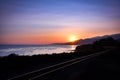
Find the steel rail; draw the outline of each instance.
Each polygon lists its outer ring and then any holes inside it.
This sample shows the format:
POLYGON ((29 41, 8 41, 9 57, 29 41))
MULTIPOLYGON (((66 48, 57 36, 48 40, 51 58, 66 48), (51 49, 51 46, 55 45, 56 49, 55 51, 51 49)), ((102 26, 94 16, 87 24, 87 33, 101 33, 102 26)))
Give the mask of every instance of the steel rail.
POLYGON ((99 52, 91 54, 86 56, 80 57, 70 60, 63 62, 50 66, 40 69, 38 69, 34 71, 33 71, 20 75, 14 77, 7 80, 24 80, 22 79, 27 80, 34 80, 41 77, 56 71, 62 69, 67 68, 65 67, 71 66, 75 64, 89 59, 93 57, 98 56, 111 50, 107 50, 105 51, 99 52))

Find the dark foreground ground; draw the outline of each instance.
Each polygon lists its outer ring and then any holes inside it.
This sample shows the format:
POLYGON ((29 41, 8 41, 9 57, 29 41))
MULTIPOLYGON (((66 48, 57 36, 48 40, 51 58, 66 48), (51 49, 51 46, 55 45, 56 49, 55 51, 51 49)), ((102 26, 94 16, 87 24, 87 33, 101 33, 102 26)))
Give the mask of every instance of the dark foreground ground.
POLYGON ((120 80, 120 49, 115 49, 113 50, 108 52, 103 54, 104 55, 101 55, 97 57, 95 57, 91 59, 78 63, 72 66, 67 67, 65 68, 52 73, 41 78, 36 79, 36 80, 40 79, 38 80, 120 80))
POLYGON ((97 58, 87 64, 87 68, 86 66, 84 73, 81 75, 81 79, 84 80, 120 80, 120 48, 116 49, 100 56, 96 57, 97 58))
POLYGON ((10 55, 5 57, 1 57, 0 60, 0 80, 3 79, 5 79, 13 77, 18 75, 23 74, 27 72, 30 72, 34 70, 46 67, 52 65, 62 62, 75 58, 79 57, 79 56, 78 54, 70 53, 63 53, 59 54, 55 54, 47 55, 42 55, 26 56, 20 56, 13 54, 10 55))

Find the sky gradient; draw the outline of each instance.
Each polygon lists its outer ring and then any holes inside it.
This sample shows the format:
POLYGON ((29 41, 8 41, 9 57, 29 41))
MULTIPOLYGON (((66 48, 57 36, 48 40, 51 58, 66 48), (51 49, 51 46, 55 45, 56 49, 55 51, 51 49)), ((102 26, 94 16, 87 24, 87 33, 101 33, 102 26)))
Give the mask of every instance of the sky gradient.
POLYGON ((96 36, 110 34, 119 33, 120 31, 120 9, 119 11, 120 4, 120 0, 0 0, 0 44, 46 44, 60 42, 68 42, 71 35, 75 35, 78 39, 96 36))

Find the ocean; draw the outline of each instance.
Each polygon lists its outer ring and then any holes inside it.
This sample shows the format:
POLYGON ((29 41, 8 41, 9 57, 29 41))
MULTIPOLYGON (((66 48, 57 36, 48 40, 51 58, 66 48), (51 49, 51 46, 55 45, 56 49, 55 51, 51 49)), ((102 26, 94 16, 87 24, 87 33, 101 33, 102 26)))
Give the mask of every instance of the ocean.
POLYGON ((74 51, 77 45, 0 45, 0 56, 8 56, 10 54, 14 53, 18 55, 27 55, 31 56, 31 55, 46 54, 51 54, 56 53, 57 54, 65 52, 69 52, 68 53, 73 51, 73 49, 74 51))

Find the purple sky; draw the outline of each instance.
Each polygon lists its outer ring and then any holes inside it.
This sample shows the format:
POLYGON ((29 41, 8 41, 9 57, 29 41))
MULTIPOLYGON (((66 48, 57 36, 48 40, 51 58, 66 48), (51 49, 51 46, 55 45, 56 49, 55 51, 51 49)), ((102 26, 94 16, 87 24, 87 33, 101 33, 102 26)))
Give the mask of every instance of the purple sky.
POLYGON ((70 35, 75 35, 79 38, 85 38, 90 37, 107 34, 119 33, 120 31, 120 9, 119 11, 120 4, 120 0, 0 0, 0 44, 44 44, 58 42, 67 42, 70 35))

